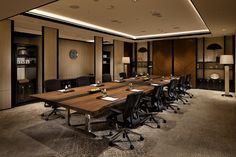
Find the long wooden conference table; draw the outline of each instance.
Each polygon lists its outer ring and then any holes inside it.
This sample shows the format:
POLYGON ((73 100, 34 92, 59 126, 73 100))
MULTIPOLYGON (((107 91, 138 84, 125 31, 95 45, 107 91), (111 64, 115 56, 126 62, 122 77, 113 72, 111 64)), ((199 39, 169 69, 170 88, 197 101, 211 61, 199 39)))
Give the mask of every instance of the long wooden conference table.
POLYGON ((91 117, 98 117, 108 110, 110 108, 125 102, 127 95, 137 91, 142 91, 147 94, 153 91, 154 85, 158 84, 164 86, 170 83, 170 77, 164 77, 166 78, 151 75, 149 80, 146 80, 142 77, 125 79, 121 82, 116 81, 112 82, 103 83, 101 87, 87 86, 72 88, 71 87, 70 92, 66 92, 56 91, 37 94, 31 96, 38 99, 41 101, 53 103, 61 107, 65 107, 67 111, 66 118, 66 122, 70 127, 71 125, 70 119, 71 115, 71 109, 85 115, 85 130, 88 134, 92 132, 91 127, 91 117), (100 92, 95 93, 91 93, 91 90, 95 88, 106 89, 108 94, 106 96, 114 100, 104 100, 100 92), (127 90, 131 82, 133 85, 133 90, 127 90))

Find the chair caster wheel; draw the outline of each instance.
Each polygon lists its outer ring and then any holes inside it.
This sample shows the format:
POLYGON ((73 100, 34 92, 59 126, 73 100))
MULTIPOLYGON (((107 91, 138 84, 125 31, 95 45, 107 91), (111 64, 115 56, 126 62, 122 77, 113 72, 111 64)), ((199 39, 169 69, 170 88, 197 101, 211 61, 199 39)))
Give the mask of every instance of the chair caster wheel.
POLYGON ((44 117, 46 115, 42 114, 41 113, 41 117, 44 117))
POLYGON ((157 128, 160 128, 160 125, 157 125, 157 128))
POLYGON ((50 119, 46 118, 44 119, 47 121, 50 119))
POLYGON ((113 146, 113 142, 110 141, 109 144, 109 146, 113 146))
POLYGON ((112 136, 114 134, 111 132, 109 132, 109 136, 112 136))
POLYGON ((125 134, 123 132, 123 138, 125 138, 125 134))
POLYGON ((180 110, 180 108, 177 108, 177 110, 180 110))
POLYGON ((186 104, 188 101, 189 100, 186 100, 186 104))
POLYGON ((163 120, 163 123, 166 123, 166 120, 163 120))
POLYGON ((140 137, 140 141, 143 141, 144 139, 141 135, 140 137))
POLYGON ((177 112, 178 111, 174 111, 175 115, 177 112))
POLYGON ((134 148, 134 146, 132 145, 130 145, 130 149, 133 150, 134 148))
POLYGON ((184 105, 187 103, 183 102, 184 105))
POLYGON ((61 119, 65 119, 65 117, 61 117, 61 119))

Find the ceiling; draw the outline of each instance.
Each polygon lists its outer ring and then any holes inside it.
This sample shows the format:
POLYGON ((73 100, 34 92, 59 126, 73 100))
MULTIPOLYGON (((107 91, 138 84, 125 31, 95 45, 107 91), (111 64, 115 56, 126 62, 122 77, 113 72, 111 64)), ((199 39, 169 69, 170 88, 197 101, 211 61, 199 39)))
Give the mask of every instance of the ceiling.
POLYGON ((219 36, 235 34, 236 26, 236 14, 234 14, 234 6, 236 6, 236 0, 214 1, 213 5, 211 0, 192 0, 192 2, 188 0, 118 0, 61 0, 39 8, 30 13, 35 15, 53 19, 55 21, 61 21, 72 24, 75 26, 70 26, 57 23, 50 21, 29 17, 22 14, 12 18, 15 22, 15 30, 17 31, 41 34, 41 26, 46 26, 58 28, 60 31, 60 37, 69 38, 79 40, 92 40, 95 35, 102 36, 107 40, 118 39, 118 40, 133 41, 133 39, 141 39, 138 41, 141 41, 152 38, 158 39, 177 36, 195 34, 196 37, 199 33, 204 34, 210 31, 213 36, 219 36), (89 30, 81 29, 82 26, 91 29, 89 30))
POLYGON ((213 36, 220 36, 227 35, 231 35, 236 33, 236 12, 235 14, 236 1, 234 0, 192 0, 193 3, 196 7, 209 28, 213 36))
POLYGON ((0 20, 2 20, 16 15, 23 12, 33 9, 38 7, 52 2, 56 0, 24 0, 1 0, 0 11, 0 20))

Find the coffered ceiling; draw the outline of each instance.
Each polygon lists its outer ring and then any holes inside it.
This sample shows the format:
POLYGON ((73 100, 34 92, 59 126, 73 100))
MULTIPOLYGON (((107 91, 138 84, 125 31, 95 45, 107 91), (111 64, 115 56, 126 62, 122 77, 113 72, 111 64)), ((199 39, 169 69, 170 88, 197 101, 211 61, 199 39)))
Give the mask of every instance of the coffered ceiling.
POLYGON ((53 3, 40 7, 25 14, 10 18, 15 21, 15 31, 41 32, 41 26, 45 26, 54 27, 60 29, 60 37, 66 37, 74 39, 92 40, 94 35, 102 36, 108 39, 114 39, 132 41, 135 39, 140 41, 149 39, 175 38, 181 36, 195 35, 194 38, 200 34, 206 34, 210 32, 212 36, 230 35, 235 34, 236 26, 236 14, 234 14, 234 6, 236 6, 236 1, 234 0, 215 1, 209 0, 127 0, 60 0, 53 3), (42 19, 34 18, 36 17, 40 17, 42 19), (70 25, 63 25, 66 23, 70 25), (50 19, 49 21, 44 19, 50 19))

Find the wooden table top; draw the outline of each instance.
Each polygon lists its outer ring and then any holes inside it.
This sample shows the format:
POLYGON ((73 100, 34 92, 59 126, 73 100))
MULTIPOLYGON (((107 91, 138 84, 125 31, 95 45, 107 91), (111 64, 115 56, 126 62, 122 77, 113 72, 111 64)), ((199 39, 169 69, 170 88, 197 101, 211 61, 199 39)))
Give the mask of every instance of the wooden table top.
POLYGON ((137 79, 125 79, 126 82, 122 83, 111 82, 105 83, 104 82, 104 86, 98 88, 106 88, 108 96, 113 97, 118 99, 114 101, 109 101, 98 98, 98 97, 102 97, 100 91, 99 93, 89 94, 90 90, 97 87, 91 86, 86 86, 82 87, 72 88, 73 92, 64 93, 62 92, 56 91, 32 95, 32 97, 37 98, 43 101, 47 101, 56 103, 60 106, 78 111, 81 113, 88 114, 95 116, 106 110, 108 108, 115 105, 120 104, 125 102, 127 95, 131 94, 133 92, 128 90, 127 91, 128 87, 127 85, 130 81, 131 80, 135 80, 134 83, 134 89, 142 90, 145 93, 149 93, 155 88, 149 84, 154 83, 162 85, 164 85, 163 86, 168 84, 170 80, 171 79, 165 78, 161 78, 153 75, 149 81, 144 81, 142 76, 137 79))
POLYGON ((92 89, 97 88, 104 88, 108 90, 111 89, 120 88, 118 87, 126 86, 127 83, 122 83, 110 82, 106 82, 108 83, 103 83, 103 86, 99 87, 89 86, 85 86, 81 87, 71 88, 72 92, 62 93, 64 92, 56 91, 48 92, 44 93, 36 94, 31 95, 31 96, 42 100, 53 101, 61 101, 65 99, 69 99, 70 98, 83 96, 91 94, 88 92, 92 89))

